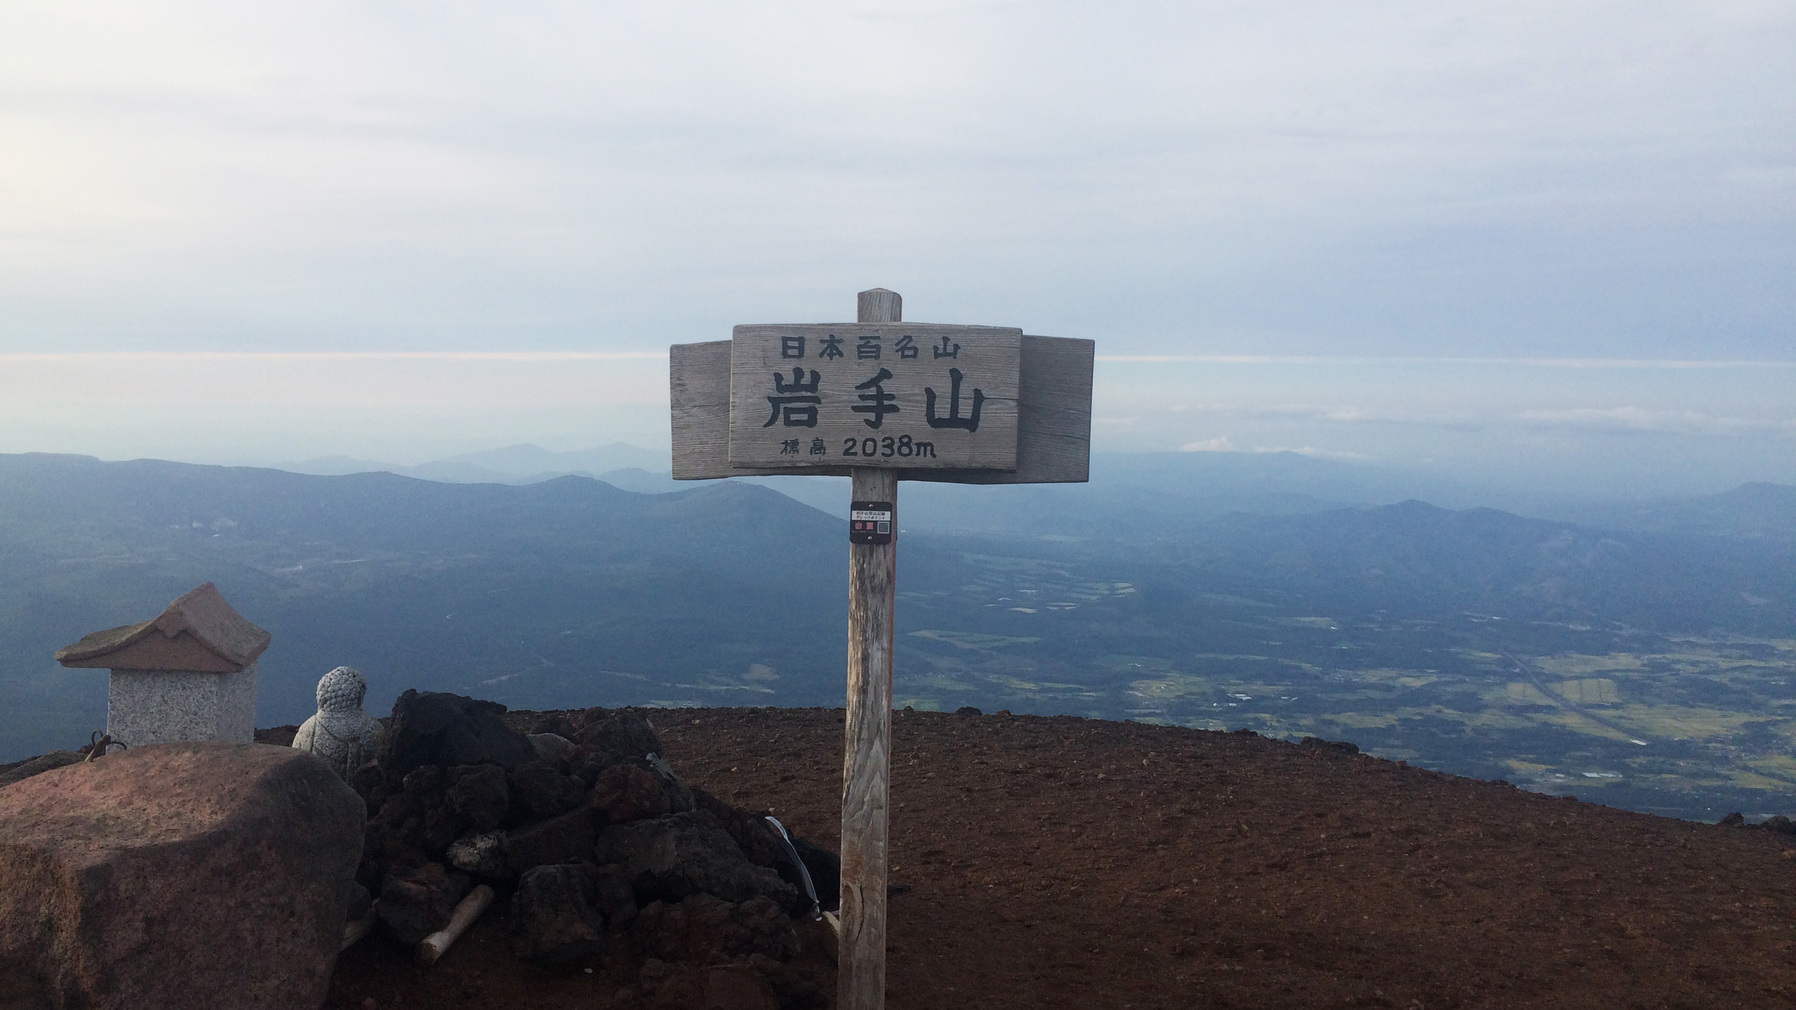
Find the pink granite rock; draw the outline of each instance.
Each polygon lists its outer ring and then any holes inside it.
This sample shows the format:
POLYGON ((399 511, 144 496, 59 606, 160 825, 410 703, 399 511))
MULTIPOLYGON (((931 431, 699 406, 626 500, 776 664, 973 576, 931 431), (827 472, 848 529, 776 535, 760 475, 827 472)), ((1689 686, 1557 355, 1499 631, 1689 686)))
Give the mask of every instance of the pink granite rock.
POLYGON ((177 743, 135 749, 40 774, 0 790, 0 971, 37 990, 24 1005, 104 1008, 294 1008, 321 1006, 336 958, 363 833, 364 803, 322 760, 289 747, 177 743))

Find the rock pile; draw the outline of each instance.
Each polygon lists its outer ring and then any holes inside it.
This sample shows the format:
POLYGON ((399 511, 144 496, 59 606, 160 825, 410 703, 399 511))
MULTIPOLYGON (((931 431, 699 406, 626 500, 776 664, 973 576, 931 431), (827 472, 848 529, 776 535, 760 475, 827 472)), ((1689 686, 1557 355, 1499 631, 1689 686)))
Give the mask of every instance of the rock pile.
POLYGON ((831 888, 822 903, 830 908, 839 868, 832 853, 798 838, 789 841, 770 819, 731 807, 681 779, 665 761, 653 726, 639 713, 598 709, 547 719, 528 735, 506 726, 504 706, 455 695, 408 691, 398 699, 374 760, 354 771, 349 782, 367 804, 368 820, 358 883, 373 897, 381 928, 403 943, 414 944, 445 924, 457 902, 478 882, 494 886, 509 910, 509 942, 516 957, 540 963, 561 963, 595 954, 611 942, 625 943, 648 959, 644 987, 676 990, 732 985, 771 993, 780 1007, 826 1006, 827 1000, 817 987, 784 968, 800 945, 794 919, 815 914, 814 880, 831 888))

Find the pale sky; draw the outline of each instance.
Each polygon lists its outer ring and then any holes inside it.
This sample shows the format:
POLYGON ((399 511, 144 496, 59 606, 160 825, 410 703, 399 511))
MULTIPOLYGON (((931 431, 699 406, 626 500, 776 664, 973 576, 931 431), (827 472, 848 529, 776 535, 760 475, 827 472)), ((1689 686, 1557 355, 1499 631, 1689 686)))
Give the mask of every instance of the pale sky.
POLYGON ((665 346, 727 336, 732 323, 847 319, 856 290, 882 284, 905 294, 907 320, 995 324, 1098 340, 1100 448, 1287 449, 1469 472, 1621 472, 1647 486, 1796 477, 1796 4, 1782 3, 1226 4, 872 3, 7 3, 0 15, 0 448, 263 462, 340 452, 401 462, 521 440, 567 449, 619 439, 666 445, 665 346))

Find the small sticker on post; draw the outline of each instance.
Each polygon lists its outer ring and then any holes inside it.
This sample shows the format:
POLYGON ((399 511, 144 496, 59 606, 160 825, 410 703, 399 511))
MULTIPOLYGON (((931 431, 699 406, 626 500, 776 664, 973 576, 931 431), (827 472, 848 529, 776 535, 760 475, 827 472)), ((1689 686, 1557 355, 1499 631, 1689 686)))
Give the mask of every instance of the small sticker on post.
POLYGON ((855 544, 883 545, 892 543, 896 511, 892 502, 863 501, 851 501, 850 524, 850 543, 855 544))

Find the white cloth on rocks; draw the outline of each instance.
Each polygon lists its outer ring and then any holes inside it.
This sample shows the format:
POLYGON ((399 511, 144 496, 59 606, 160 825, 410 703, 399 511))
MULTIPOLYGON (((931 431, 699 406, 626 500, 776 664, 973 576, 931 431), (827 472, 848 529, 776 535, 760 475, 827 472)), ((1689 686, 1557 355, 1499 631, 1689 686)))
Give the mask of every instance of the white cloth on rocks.
POLYGON ((340 666, 323 676, 317 686, 318 712, 301 725, 291 746, 309 752, 325 760, 345 781, 360 766, 373 758, 382 728, 380 723, 361 710, 367 684, 362 674, 350 667, 340 666))

